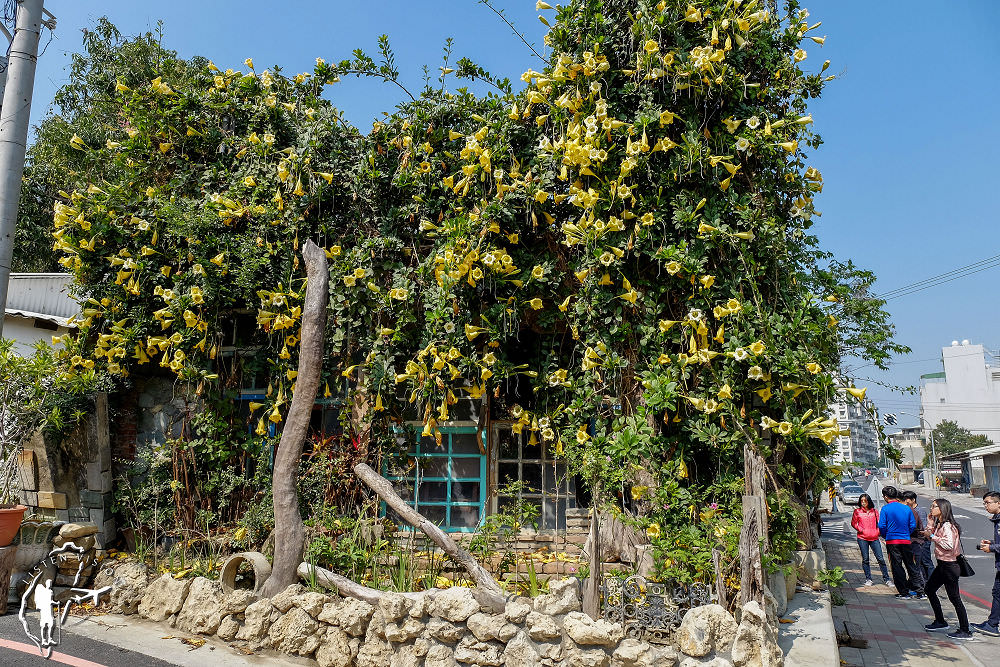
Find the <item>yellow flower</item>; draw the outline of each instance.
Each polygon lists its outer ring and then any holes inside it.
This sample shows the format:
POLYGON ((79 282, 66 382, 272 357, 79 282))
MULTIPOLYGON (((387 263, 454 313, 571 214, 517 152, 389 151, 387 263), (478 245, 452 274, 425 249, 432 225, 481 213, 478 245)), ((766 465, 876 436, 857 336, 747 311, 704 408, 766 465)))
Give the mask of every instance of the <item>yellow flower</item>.
POLYGON ((544 275, 544 268, 540 265, 536 265, 532 270, 531 274, 533 278, 537 279, 541 279, 544 275))
POLYGON ((247 58, 244 62, 246 66, 250 68, 252 71, 254 68, 254 64, 252 59, 251 58, 247 58))
POLYGON ((223 262, 225 253, 220 253, 208 261, 221 267, 223 262))
POLYGON ((748 348, 752 354, 756 356, 761 354, 766 350, 764 345, 761 341, 757 341, 752 344, 748 348))
POLYGON ((670 261, 664 267, 667 272, 671 275, 675 275, 681 270, 682 266, 679 262, 675 261, 670 261))
POLYGON ((678 321, 670 320, 660 320, 658 324, 660 331, 664 333, 666 332, 676 324, 678 323, 678 321))
POLYGON ((657 42, 652 39, 648 39, 644 44, 644 52, 651 54, 656 52, 659 50, 659 46, 657 42))
POLYGON ((247 187, 254 187, 256 186, 256 182, 253 176, 248 176, 244 178, 244 185, 247 187))
POLYGON ((818 363, 814 362, 810 362, 806 364, 806 369, 809 373, 813 374, 817 374, 821 371, 821 367, 818 363))
POLYGON ((537 310, 541 309, 543 306, 543 302, 541 298, 535 297, 528 302, 532 309, 537 310))
POLYGON ((727 383, 720 389, 717 395, 719 399, 729 399, 732 397, 731 388, 729 384, 727 383))
POLYGON ((715 277, 711 275, 707 275, 700 278, 699 277, 699 281, 702 285, 704 289, 711 288, 715 281, 715 277))
POLYGON ((688 22, 701 22, 703 17, 701 11, 692 5, 688 5, 685 14, 684 20, 688 22))
POLYGON ((169 142, 163 142, 159 144, 159 150, 164 154, 171 150, 173 144, 169 142))
POLYGON ((658 523, 654 523, 646 528, 647 537, 651 539, 656 539, 660 537, 661 533, 661 529, 658 523))
POLYGON ((772 395, 772 391, 771 391, 770 387, 763 387, 765 388, 755 391, 761 398, 765 403, 769 400, 772 395))
POLYGON ((800 62, 806 59, 808 53, 803 49, 798 49, 794 51, 793 56, 795 62, 800 62))
POLYGON ((858 388, 846 388, 845 391, 859 400, 864 400, 866 392, 866 388, 856 389, 858 388))
POLYGON ((333 173, 323 172, 318 172, 318 175, 325 180, 328 184, 332 183, 333 177, 333 173))

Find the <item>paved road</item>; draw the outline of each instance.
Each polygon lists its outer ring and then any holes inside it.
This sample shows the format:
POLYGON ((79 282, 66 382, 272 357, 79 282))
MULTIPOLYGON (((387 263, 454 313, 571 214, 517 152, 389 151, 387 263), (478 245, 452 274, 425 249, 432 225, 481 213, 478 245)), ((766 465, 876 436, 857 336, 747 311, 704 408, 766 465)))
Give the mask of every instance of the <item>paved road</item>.
POLYGON ((976 549, 980 540, 986 538, 993 540, 993 525, 983 507, 981 499, 971 497, 967 494, 944 492, 936 494, 932 491, 916 487, 905 486, 901 488, 914 490, 918 495, 918 505, 928 508, 932 500, 938 497, 943 497, 952 503, 955 517, 962 530, 962 540, 965 553, 976 572, 975 576, 961 579, 962 594, 970 601, 969 612, 971 622, 979 622, 985 619, 985 614, 976 607, 989 609, 992 597, 992 588, 996 577, 995 560, 993 553, 985 553, 976 549))
MULTIPOLYGON (((40 656, 37 649, 26 636, 16 613, 10 610, 6 616, 0 616, 0 664, 4 667, 53 667, 57 665, 70 665, 74 667, 169 667, 177 663, 163 661, 155 658, 64 631, 59 645, 50 659, 46 660, 40 656)), ((66 624, 72 623, 72 617, 66 624)))

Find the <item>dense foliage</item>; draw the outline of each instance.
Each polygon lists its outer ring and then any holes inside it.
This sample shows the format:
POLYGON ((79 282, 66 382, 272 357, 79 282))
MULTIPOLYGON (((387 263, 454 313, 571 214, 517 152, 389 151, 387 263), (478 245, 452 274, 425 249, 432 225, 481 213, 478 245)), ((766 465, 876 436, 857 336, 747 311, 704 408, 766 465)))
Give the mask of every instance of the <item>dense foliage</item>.
POLYGON ((306 237, 326 247, 331 269, 326 395, 348 393, 343 417, 356 446, 393 446, 396 424, 416 419, 433 438, 463 396, 488 402, 494 418, 505 418, 566 460, 600 497, 628 513, 656 545, 664 571, 685 579, 706 577, 712 547, 734 556, 738 536, 745 442, 766 458, 773 538, 782 558, 794 546, 795 518, 788 499, 826 486, 829 445, 840 431, 827 413, 841 356, 849 353, 881 365, 894 348, 882 304, 866 295, 873 276, 823 254, 810 232, 823 176, 806 162, 806 150, 821 145, 806 104, 822 92, 827 64, 810 65, 823 41, 796 0, 775 15, 760 1, 651 2, 577 0, 557 9, 546 42, 552 52, 543 70, 524 72, 525 90, 481 97, 445 88, 448 74, 490 79, 467 60, 444 68, 440 87, 429 87, 363 134, 346 125, 321 92, 342 75, 364 73, 390 80, 397 76, 386 44, 381 65, 363 55, 289 78, 271 70, 219 71, 209 61, 169 59, 170 67, 116 79, 107 125, 66 138, 82 167, 55 206, 56 246, 87 302, 78 338, 65 343, 74 370, 91 363, 115 378, 164 369, 214 406, 249 373, 265 378, 267 400, 250 405, 257 434, 280 422, 293 390, 304 273, 297 254, 306 237))

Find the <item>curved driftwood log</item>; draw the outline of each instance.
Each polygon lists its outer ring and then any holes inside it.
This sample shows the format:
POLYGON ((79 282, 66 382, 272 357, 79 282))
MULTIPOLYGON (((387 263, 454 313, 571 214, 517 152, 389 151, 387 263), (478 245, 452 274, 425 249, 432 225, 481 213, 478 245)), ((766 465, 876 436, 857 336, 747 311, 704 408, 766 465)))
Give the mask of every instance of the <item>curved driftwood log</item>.
POLYGON ((304 534, 304 525, 299 511, 296 485, 298 466, 307 433, 313 406, 320 387, 323 357, 324 334, 327 315, 328 289, 329 277, 325 252, 309 239, 303 249, 307 278, 302 318, 298 371, 296 386, 275 457, 272 486, 275 522, 275 545, 272 572, 260 591, 264 597, 271 597, 297 581, 297 568, 302 559, 304 534))
POLYGON ((354 471, 362 481, 372 489, 398 516, 423 532, 453 560, 464 568, 478 587, 491 594, 502 596, 502 590, 497 582, 483 566, 466 550, 459 545, 437 526, 420 514, 404 501, 394 490, 391 483, 366 464, 361 463, 354 466, 354 471))
MULTIPOLYGON (((377 607, 380 599, 390 593, 367 587, 348 578, 320 567, 303 562, 299 566, 297 571, 299 576, 303 581, 314 582, 322 587, 338 591, 342 596, 356 598, 377 607)), ((471 591, 473 595, 483 608, 492 613, 501 613, 505 607, 505 597, 478 588, 471 591)), ((418 592, 393 593, 412 600, 423 599, 431 600, 445 589, 435 589, 418 592)))

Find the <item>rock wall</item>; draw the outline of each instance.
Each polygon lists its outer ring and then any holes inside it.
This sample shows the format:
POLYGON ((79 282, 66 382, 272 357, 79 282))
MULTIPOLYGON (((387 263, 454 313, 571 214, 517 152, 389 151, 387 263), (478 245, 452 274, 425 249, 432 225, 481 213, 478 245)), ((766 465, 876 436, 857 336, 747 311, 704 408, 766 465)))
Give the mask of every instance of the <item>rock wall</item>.
POLYGON ((117 536, 117 525, 111 514, 113 481, 112 477, 107 395, 99 392, 95 397, 93 411, 83 419, 76 429, 57 442, 45 437, 41 430, 37 432, 25 443, 20 458, 19 480, 21 485, 20 499, 29 509, 27 514, 59 521, 88 522, 97 526, 96 541, 101 550, 117 536))
POLYGON ((416 600, 387 591, 376 607, 359 600, 310 591, 301 585, 290 586, 272 599, 256 599, 250 591, 224 591, 220 583, 202 578, 178 580, 165 573, 147 584, 145 566, 131 561, 110 562, 98 575, 94 586, 112 585, 110 611, 163 622, 185 633, 212 635, 252 650, 269 649, 314 659, 321 667, 440 667, 480 666, 611 667, 780 667, 784 663, 776 642, 776 621, 753 602, 742 610, 740 623, 718 604, 688 611, 677 634, 677 646, 655 645, 627 636, 621 625, 593 619, 582 613, 577 579, 549 582, 549 593, 535 598, 511 598, 500 612, 482 608, 470 589, 455 586, 416 600))

